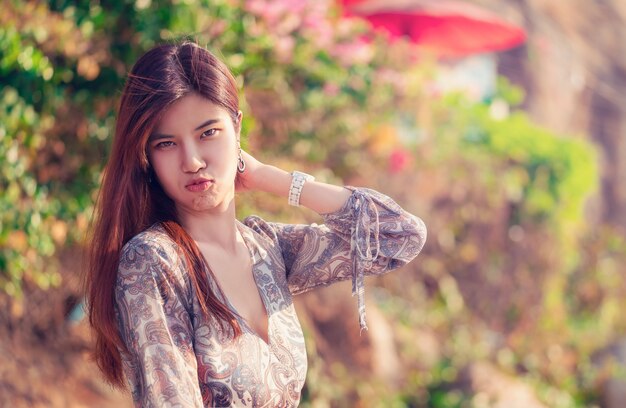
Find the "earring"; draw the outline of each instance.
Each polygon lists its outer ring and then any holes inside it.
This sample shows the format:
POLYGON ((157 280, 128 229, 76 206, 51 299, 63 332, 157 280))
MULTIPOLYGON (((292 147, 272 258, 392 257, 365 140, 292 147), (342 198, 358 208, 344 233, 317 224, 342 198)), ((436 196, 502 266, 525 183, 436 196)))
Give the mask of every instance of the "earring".
POLYGON ((241 148, 239 146, 239 151, 238 160, 237 169, 239 173, 244 173, 246 166, 245 161, 243 160, 241 148))

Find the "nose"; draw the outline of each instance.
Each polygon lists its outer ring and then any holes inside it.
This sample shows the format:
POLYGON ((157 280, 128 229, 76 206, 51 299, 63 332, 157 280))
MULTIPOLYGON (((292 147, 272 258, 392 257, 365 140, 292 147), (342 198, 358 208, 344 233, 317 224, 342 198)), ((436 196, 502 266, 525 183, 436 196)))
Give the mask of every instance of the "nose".
POLYGON ((181 150, 182 154, 181 163, 182 170, 187 173, 195 173, 202 169, 206 167, 206 163, 203 159, 199 151, 193 143, 190 143, 181 150))

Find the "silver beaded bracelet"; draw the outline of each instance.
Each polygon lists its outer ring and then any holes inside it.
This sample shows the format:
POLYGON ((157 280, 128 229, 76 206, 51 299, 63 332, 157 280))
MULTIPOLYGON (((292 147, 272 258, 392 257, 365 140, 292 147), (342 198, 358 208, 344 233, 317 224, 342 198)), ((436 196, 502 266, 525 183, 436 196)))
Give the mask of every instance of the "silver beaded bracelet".
POLYGON ((294 171, 290 174, 292 175, 291 185, 290 185, 288 201, 289 205, 294 206, 299 206, 300 196, 304 185, 306 181, 313 181, 315 178, 311 175, 298 171, 294 171))

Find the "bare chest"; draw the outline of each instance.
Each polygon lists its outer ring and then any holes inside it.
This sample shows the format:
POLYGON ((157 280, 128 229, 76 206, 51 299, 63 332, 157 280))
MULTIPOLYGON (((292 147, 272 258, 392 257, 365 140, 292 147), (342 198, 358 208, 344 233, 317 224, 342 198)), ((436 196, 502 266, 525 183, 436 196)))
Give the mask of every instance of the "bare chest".
POLYGON ((252 261, 245 245, 236 255, 229 254, 207 248, 200 248, 223 294, 239 316, 244 319, 247 325, 260 337, 267 343, 268 339, 268 315, 256 282, 254 278, 252 261))

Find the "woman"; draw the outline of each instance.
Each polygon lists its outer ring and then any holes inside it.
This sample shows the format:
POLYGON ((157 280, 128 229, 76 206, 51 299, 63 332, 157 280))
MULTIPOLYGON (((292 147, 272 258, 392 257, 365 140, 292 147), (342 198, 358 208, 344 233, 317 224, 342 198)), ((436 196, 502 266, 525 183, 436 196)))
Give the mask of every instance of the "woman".
POLYGON ((225 65, 206 50, 190 42, 177 45, 161 45, 147 52, 133 67, 123 91, 111 155, 105 169, 91 243, 87 290, 90 322, 96 333, 96 361, 108 380, 118 386, 130 385, 135 405, 143 407, 181 406, 186 407, 218 406, 297 407, 307 368, 303 334, 292 303, 292 295, 351 277, 358 300, 361 328, 365 328, 363 297, 363 274, 381 274, 407 263, 420 252, 427 234, 422 220, 404 211, 389 198, 372 190, 323 184, 303 173, 286 171, 260 162, 239 147, 242 116, 235 81, 225 65), (235 217, 235 191, 260 190, 286 197, 290 205, 303 205, 322 215, 326 225, 285 225, 250 216, 240 223, 235 217))

